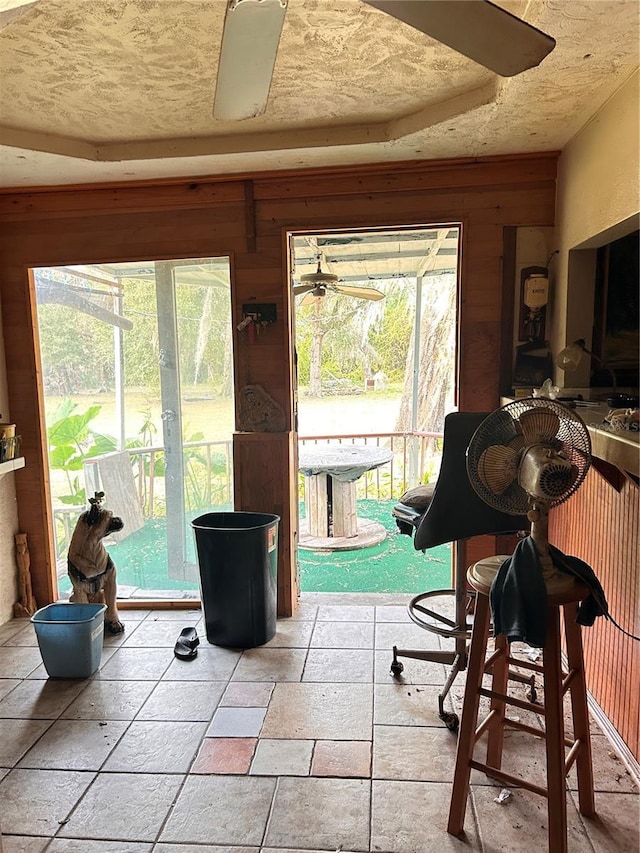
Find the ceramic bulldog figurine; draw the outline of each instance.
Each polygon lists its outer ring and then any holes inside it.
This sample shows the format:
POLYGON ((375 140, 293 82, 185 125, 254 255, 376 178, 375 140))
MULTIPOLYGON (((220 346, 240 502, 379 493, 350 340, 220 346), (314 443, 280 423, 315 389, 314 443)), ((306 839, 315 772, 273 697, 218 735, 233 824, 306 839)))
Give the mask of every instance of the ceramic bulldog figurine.
POLYGON ((116 603, 116 571, 115 566, 103 543, 103 539, 110 534, 123 529, 123 521, 102 507, 104 499, 104 492, 96 492, 94 497, 89 499, 90 509, 81 515, 76 525, 68 551, 68 573, 74 588, 69 600, 76 603, 104 603, 108 606, 105 615, 105 626, 107 631, 113 634, 124 632, 124 627, 119 618, 116 603))

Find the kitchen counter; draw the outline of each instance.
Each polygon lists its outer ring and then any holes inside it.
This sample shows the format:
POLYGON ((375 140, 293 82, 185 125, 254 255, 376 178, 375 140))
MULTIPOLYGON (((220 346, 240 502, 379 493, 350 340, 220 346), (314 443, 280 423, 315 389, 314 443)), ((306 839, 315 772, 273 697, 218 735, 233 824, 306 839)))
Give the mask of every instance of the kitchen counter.
MULTIPOLYGON (((591 438, 593 455, 637 477, 640 476, 640 433, 627 430, 613 431, 604 420, 611 408, 605 402, 587 402, 582 404, 577 403, 575 410, 587 426, 591 438)), ((516 399, 511 397, 501 399, 503 405, 516 399)))

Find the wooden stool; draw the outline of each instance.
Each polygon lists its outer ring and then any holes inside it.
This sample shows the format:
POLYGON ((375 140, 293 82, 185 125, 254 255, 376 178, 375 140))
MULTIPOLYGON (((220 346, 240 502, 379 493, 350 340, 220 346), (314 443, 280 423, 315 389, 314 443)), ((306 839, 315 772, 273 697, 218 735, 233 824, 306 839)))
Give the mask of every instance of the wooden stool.
POLYGON ((542 665, 511 658, 509 645, 503 635, 497 637, 493 654, 485 661, 490 621, 489 585, 477 579, 472 566, 467 575, 470 584, 477 592, 475 617, 473 626, 447 831, 454 835, 462 834, 469 789, 471 769, 477 769, 505 785, 524 788, 547 798, 549 851, 553 853, 567 853, 566 775, 575 761, 577 770, 580 813, 587 816, 595 815, 591 750, 581 634, 581 628, 575 620, 578 603, 588 596, 589 588, 577 582, 566 592, 549 594, 547 602, 547 632, 542 665), (505 725, 546 739, 546 788, 501 771, 505 725), (506 696, 509 663, 542 674, 544 687, 544 706, 506 696), (506 705, 513 705, 544 716, 545 726, 543 731, 505 716, 506 705), (564 734, 563 697, 566 690, 570 691, 575 739, 566 739, 564 734), (564 612, 564 626, 569 673, 563 673, 561 665, 560 606, 564 612), (488 735, 486 764, 473 759, 474 746, 486 730, 488 735), (478 727, 480 696, 491 698, 490 711, 478 727), (492 669, 491 690, 482 687, 483 673, 492 669), (565 756, 565 746, 570 748, 565 756))

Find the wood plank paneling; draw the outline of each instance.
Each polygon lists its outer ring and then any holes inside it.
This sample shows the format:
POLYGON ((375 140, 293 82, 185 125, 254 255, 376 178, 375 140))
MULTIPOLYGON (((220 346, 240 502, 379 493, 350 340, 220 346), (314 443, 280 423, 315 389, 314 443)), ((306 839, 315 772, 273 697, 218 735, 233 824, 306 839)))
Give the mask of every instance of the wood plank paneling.
MULTIPOLYGON (((466 410, 487 411, 499 404, 499 360, 501 333, 503 226, 553 225, 557 154, 549 154, 305 171, 113 186, 103 185, 0 194, 0 278, 7 349, 6 360, 12 419, 19 420, 30 458, 16 485, 21 525, 36 549, 35 574, 51 574, 50 526, 43 461, 44 434, 41 413, 42 388, 34 354, 33 321, 27 275, 27 267, 115 260, 231 256, 233 322, 239 322, 243 303, 253 300, 275 302, 279 319, 251 344, 243 332, 234 332, 235 388, 258 382, 284 407, 288 431, 293 427, 292 311, 288 281, 286 233, 290 231, 463 223, 459 318, 459 404, 466 410), (247 180, 251 180, 253 192, 247 194, 247 180)), ((279 555, 280 615, 296 606, 297 468, 295 433, 284 433, 277 438, 236 437, 237 458, 235 462, 236 508, 277 512, 282 518, 279 555)))
MULTIPOLYGON (((640 637, 640 583, 639 548, 640 489, 628 479, 619 493, 595 470, 591 469, 583 485, 572 498, 552 511, 550 518, 550 541, 566 553, 578 556, 591 566, 602 584, 612 617, 626 630, 640 637)), ((594 626, 583 629, 587 687, 619 733, 636 759, 640 761, 640 731, 638 725, 640 715, 640 644, 623 634, 610 622, 598 617, 594 626)))

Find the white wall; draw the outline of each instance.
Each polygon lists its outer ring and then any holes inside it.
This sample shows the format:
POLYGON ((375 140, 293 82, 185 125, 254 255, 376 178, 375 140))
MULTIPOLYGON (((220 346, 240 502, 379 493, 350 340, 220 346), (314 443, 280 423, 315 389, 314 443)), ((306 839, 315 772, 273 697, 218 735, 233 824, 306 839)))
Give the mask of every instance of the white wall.
MULTIPOLYGON (((556 207, 556 279, 552 297, 551 347, 554 354, 576 338, 585 338, 588 348, 591 342, 595 277, 595 254, 598 247, 638 229, 640 205, 640 102, 639 75, 638 70, 590 120, 563 150, 559 160, 556 207)), ((587 360, 574 375, 558 371, 557 381, 564 386, 581 387, 589 385, 589 366, 587 360)))
MULTIPOLYGON (((14 536, 18 531, 17 506, 15 487, 15 477, 20 475, 20 471, 0 474, 0 625, 13 616, 13 605, 17 598, 17 570, 16 566, 14 536)), ((0 313, 0 413, 2 422, 11 422, 9 408, 2 326, 0 313)))

